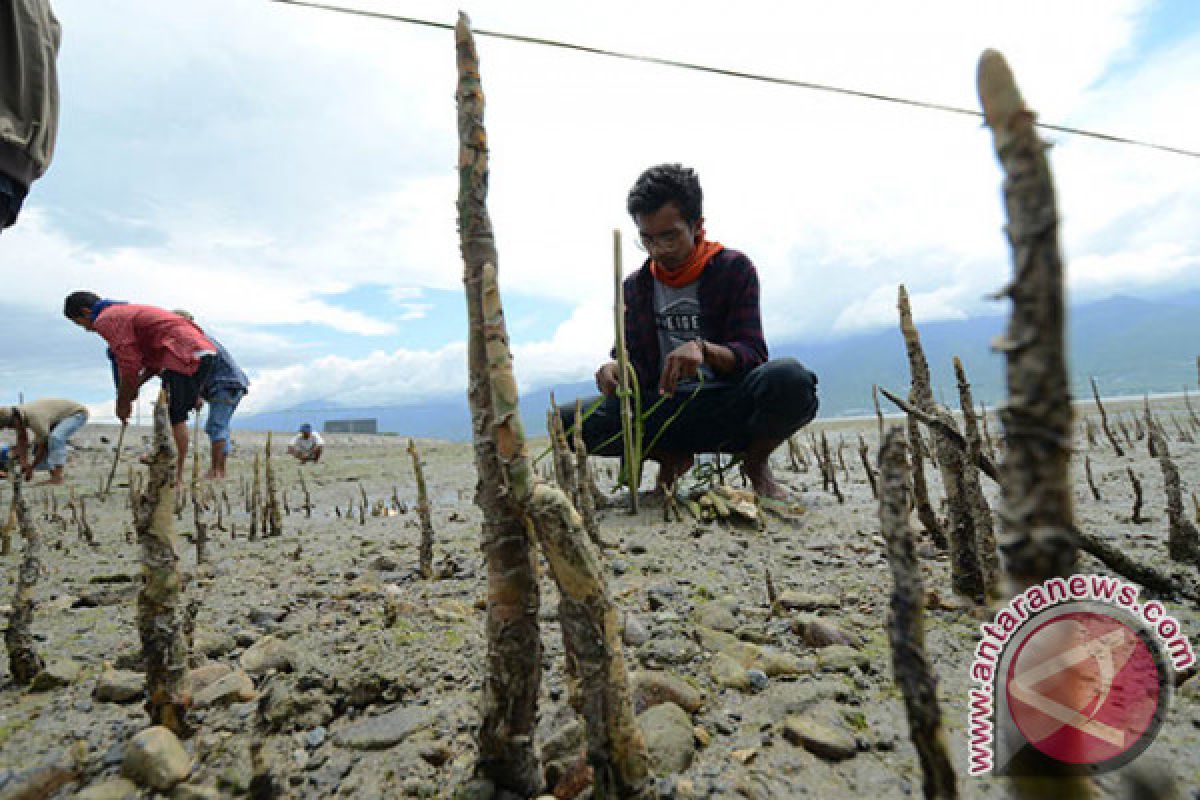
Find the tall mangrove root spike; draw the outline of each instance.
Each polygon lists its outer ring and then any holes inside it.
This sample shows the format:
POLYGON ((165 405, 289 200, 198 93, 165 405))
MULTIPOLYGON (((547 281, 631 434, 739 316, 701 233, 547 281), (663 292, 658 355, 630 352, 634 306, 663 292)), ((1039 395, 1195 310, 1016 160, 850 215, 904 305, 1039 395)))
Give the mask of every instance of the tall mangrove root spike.
POLYGON ((1102 498, 1094 480, 1090 458, 1089 456, 1085 456, 1085 470, 1087 482, 1094 501, 1101 502, 1102 498))
POLYGON ((485 541, 489 562, 489 667, 484 686, 484 718, 481 730, 481 768, 498 784, 534 795, 540 788, 532 744, 534 702, 539 679, 535 585, 514 586, 514 580, 534 582, 527 536, 531 531, 543 548, 561 596, 560 615, 564 641, 580 677, 578 701, 586 724, 588 760, 594 775, 593 794, 598 797, 641 797, 649 788, 645 743, 634 718, 616 611, 608 593, 597 551, 591 544, 575 509, 560 490, 535 483, 518 411, 518 395, 497 280, 495 247, 486 208, 487 155, 477 54, 465 15, 460 14, 456 29, 460 150, 459 222, 470 328, 468 339, 469 388, 485 526, 500 524, 525 537, 520 555, 530 569, 501 574, 492 567, 500 565, 485 541), (525 611, 533 611, 532 626, 524 639, 507 638, 523 652, 497 655, 497 647, 521 621, 525 611), (511 615, 498 620, 492 613, 498 595, 505 594, 511 615), (514 707, 522 713, 516 720, 505 719, 514 707), (502 730, 495 723, 518 723, 502 730), (493 753, 508 760, 499 763, 491 758, 493 753), (526 706, 524 692, 531 692, 526 706))
POLYGON ((178 565, 179 560, 172 518, 174 495, 173 479, 176 458, 168 418, 167 392, 162 390, 155 406, 153 450, 149 462, 146 489, 140 494, 135 511, 135 526, 141 549, 144 583, 138 598, 137 622, 146 666, 147 710, 153 724, 163 725, 182 737, 190 734, 185 714, 192 702, 187 689, 187 648, 184 636, 184 613, 183 581, 178 565))
POLYGON ((1102 429, 1109 441, 1118 457, 1123 457, 1124 452, 1112 431, 1108 423, 1107 415, 1099 394, 1098 388, 1094 377, 1090 377, 1090 384, 1092 389, 1094 400, 1100 415, 1102 429))
POLYGON ((18 465, 11 470, 13 486, 12 511, 16 516, 17 526, 24 541, 23 552, 5 638, 9 662, 9 670, 16 685, 28 685, 44 667, 44 662, 37 650, 32 630, 35 588, 42 568, 41 557, 41 536, 33 520, 22 491, 23 479, 21 470, 18 465))
POLYGON ((428 580, 434 578, 433 561, 433 542, 434 534, 431 511, 423 468, 420 456, 413 440, 409 438, 407 449, 412 463, 417 492, 417 509, 420 526, 419 569, 422 578, 428 580))
MULTIPOLYGON (((1026 108, 1003 55, 990 49, 980 57, 977 82, 986 125, 992 129, 996 153, 1005 173, 1004 197, 1015 276, 1004 292, 1013 301, 1008 328, 993 347, 1005 354, 1008 400, 1000 412, 1006 446, 1001 473, 1002 500, 1000 546, 1012 594, 1056 576, 1073 574, 1077 560, 1069 480, 1070 440, 1072 417, 1065 359, 1063 269, 1058 246, 1058 219, 1052 178, 1044 147, 1034 128, 1034 115, 1026 108)), ((1090 779, 1069 774, 1062 764, 1034 753, 1033 776, 1016 777, 1012 784, 1018 797, 1089 798, 1093 793, 1090 779)))
POLYGON ((265 447, 264 472, 266 491, 263 536, 269 535, 275 537, 282 535, 282 518, 278 495, 277 483, 272 460, 272 433, 268 431, 265 447))
MULTIPOLYGON (((999 580, 1000 570, 991 511, 982 491, 978 471, 968 465, 962 474, 966 498, 975 524, 980 563, 982 570, 986 593, 989 600, 999 600, 1001 595, 999 580)), ((974 403, 970 386, 960 359, 955 355, 952 360, 959 394, 965 438, 967 442, 967 465, 980 464, 984 458, 982 439, 974 413, 974 403)))
POLYGON ((911 474, 916 509, 919 521, 936 548, 942 551, 948 551, 949 544, 945 531, 931 503, 926 482, 923 457, 924 444, 919 431, 916 417, 907 414, 906 421, 906 428, 912 465, 911 474))
POLYGON ((1134 496, 1131 517, 1131 522, 1135 524, 1141 524, 1148 521, 1141 513, 1143 508, 1144 499, 1143 494, 1143 488, 1141 483, 1133 469, 1127 466, 1127 475, 1130 481, 1132 490, 1134 496))
POLYGON ((208 524, 205 515, 205 508, 201 498, 199 471, 199 422, 200 414, 196 413, 193 430, 192 467, 190 487, 193 516, 194 538, 197 564, 205 563, 207 559, 206 549, 208 524))
POLYGON ((1168 544, 1168 555, 1172 560, 1200 566, 1200 532, 1187 516, 1185 512, 1179 471, 1170 456, 1165 438, 1159 429, 1153 429, 1150 434, 1151 440, 1156 440, 1155 447, 1163 474, 1166 499, 1166 509, 1169 521, 1168 544))
MULTIPOLYGON (((966 464, 966 441, 958 432, 949 413, 934 401, 929 368, 913 318, 906 288, 900 284, 897 293, 897 310, 910 368, 912 405, 929 419, 941 422, 930 426, 932 445, 929 452, 941 475, 946 498, 948 535, 953 592, 978 602, 984 602, 987 592, 979 557, 974 517, 970 507, 970 493, 965 482, 966 464)), ((894 402, 899 398, 885 394, 894 402)))
POLYGON ((465 17, 460 16, 456 30, 458 82, 459 181, 458 214, 468 320, 468 400, 471 411, 475 460, 478 477, 476 500, 483 514, 482 545, 487 567, 486 632, 487 650, 482 693, 481 723, 478 734, 479 772, 499 787, 524 796, 536 795, 543 787, 534 746, 542 651, 538 628, 538 584, 527 526, 505 484, 498 453, 497 430, 488 369, 483 309, 483 270, 498 261, 486 200, 488 172, 486 133, 483 126, 484 101, 475 46, 465 17))
POLYGON ((920 760, 925 798, 954 798, 958 797, 956 776, 948 752, 937 699, 937 680, 924 648, 924 592, 920 568, 916 560, 913 536, 908 524, 910 501, 908 494, 909 479, 903 432, 895 426, 886 433, 880 453, 880 474, 881 492, 879 514, 893 580, 888 628, 895 677, 904 697, 911 736, 920 760))
POLYGON ((858 450, 862 464, 872 492, 873 498, 878 499, 878 492, 877 481, 875 472, 870 463, 869 452, 868 445, 860 433, 858 450))
POLYGON ((580 397, 576 399, 573 433, 573 441, 576 460, 576 478, 579 499, 578 506, 585 528, 595 544, 600 545, 598 524, 596 517, 596 494, 582 430, 582 405, 580 397))

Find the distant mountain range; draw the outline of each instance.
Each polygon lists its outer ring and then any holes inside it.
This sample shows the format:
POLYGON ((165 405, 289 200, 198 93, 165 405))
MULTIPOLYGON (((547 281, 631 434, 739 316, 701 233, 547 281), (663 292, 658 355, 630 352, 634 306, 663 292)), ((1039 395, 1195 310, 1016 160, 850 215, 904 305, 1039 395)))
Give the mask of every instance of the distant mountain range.
MULTIPOLYGON (((1069 364, 1073 395, 1083 398, 1090 394, 1089 376, 1095 377, 1103 395, 1135 395, 1197 388, 1196 358, 1200 353, 1200 293, 1192 292, 1167 299, 1149 300, 1120 296, 1072 307, 1068 317, 1069 364)), ((855 416, 873 413, 871 394, 872 383, 904 394, 908 383, 908 368, 899 326, 817 342, 773 342, 772 357, 794 356, 819 375, 820 416, 855 416)), ((1003 356, 992 352, 989 343, 1004 330, 1007 318, 1001 313, 961 320, 920 324, 921 339, 930 364, 937 395, 949 405, 958 406, 951 360, 957 354, 963 361, 977 401, 993 406, 1004 394, 1003 356)), ((380 431, 422 437, 461 440, 470 438, 470 417, 465 395, 452 395, 411 405, 312 410, 299 406, 289 411, 242 415, 234 420, 240 428, 290 430, 307 420, 319 429, 326 419, 376 417, 380 431)), ((596 393, 591 381, 540 388, 524 393, 521 403, 522 418, 530 432, 542 432, 551 389, 560 403, 596 393)))

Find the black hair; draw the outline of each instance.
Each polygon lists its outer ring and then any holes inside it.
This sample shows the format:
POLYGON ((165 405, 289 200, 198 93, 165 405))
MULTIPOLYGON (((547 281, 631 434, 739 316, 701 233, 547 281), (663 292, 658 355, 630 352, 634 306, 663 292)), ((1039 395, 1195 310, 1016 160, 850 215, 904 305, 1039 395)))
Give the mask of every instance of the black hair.
POLYGON ((702 216, 703 193, 696 172, 677 163, 657 165, 646 170, 640 175, 628 194, 627 209, 631 216, 654 213, 668 203, 674 203, 686 223, 695 224, 702 216))
POLYGON ((90 310, 101 298, 93 292, 82 290, 73 292, 66 297, 63 310, 64 315, 69 319, 73 320, 82 317, 84 312, 90 310))

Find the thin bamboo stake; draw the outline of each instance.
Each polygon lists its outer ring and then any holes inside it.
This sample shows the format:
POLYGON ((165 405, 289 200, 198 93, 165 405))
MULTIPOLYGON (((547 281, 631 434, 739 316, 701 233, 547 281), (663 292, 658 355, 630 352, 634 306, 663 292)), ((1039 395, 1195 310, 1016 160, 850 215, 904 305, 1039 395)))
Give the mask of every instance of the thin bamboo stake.
MULTIPOLYGON (((630 493, 630 513, 636 515, 638 511, 638 496, 641 474, 641 455, 638 451, 636 437, 636 423, 631 405, 630 364, 626 345, 621 234, 620 229, 613 229, 614 285, 614 321, 618 378, 618 394, 620 401, 620 411, 625 467, 630 493)), ((638 380, 635 373, 632 380, 638 380)))
POLYGON ((417 492, 417 511, 420 524, 419 568, 420 576, 427 581, 434 577, 433 562, 433 540, 434 534, 430 504, 428 498, 426 483, 420 456, 413 441, 410 437, 407 448, 411 459, 417 492))
POLYGON ((181 737, 191 732, 184 716, 192 702, 187 690, 187 649, 183 634, 184 597, 182 577, 178 568, 179 560, 171 516, 174 491, 175 453, 168 420, 167 391, 161 390, 154 411, 154 443, 149 465, 146 490, 140 495, 135 513, 135 525, 141 549, 144 585, 138 596, 137 620, 146 666, 147 710, 153 724, 164 725, 181 737))
POLYGON ((920 760, 925 798, 952 800, 958 796, 956 775, 948 753, 937 697, 937 680, 924 647, 924 591, 921 571, 916 558, 912 532, 908 523, 910 504, 904 436, 899 428, 894 427, 886 434, 880 453, 880 471, 881 493, 879 514, 893 580, 888 627, 894 674, 904 697, 911 736, 920 760))
MULTIPOLYGON (((1065 359, 1063 266, 1059 255, 1057 215, 1052 178, 1042 144, 1033 125, 1034 115, 1026 108, 1002 54, 988 49, 979 60, 978 89, 986 123, 993 133, 996 153, 1006 174, 1004 196, 1015 277, 1003 292, 1013 303, 1007 331, 994 347, 1005 354, 1008 400, 1000 412, 1006 446, 1002 474, 1001 546, 1011 594, 1057 576, 1067 577, 1075 571, 1077 559, 1068 470, 1072 417, 1065 359)), ((1029 747, 1033 768, 1014 778, 1013 787, 1019 797, 1071 800, 1093 796, 1091 780, 1068 773, 1068 768, 1029 747)))
POLYGON ((5 639, 9 662, 9 668, 14 684, 21 686, 28 685, 44 667, 44 662, 37 649, 32 630, 35 588, 42 568, 41 553, 41 536, 31 516, 22 491, 23 477, 21 468, 18 463, 11 471, 13 488, 12 511, 16 517, 19 530, 24 541, 22 561, 18 571, 15 591, 5 639))
POLYGON ((107 498, 110 491, 113 480, 120 461, 123 442, 128 423, 123 421, 120 429, 116 446, 114 453, 113 462, 104 485, 102 493, 102 499, 107 498))

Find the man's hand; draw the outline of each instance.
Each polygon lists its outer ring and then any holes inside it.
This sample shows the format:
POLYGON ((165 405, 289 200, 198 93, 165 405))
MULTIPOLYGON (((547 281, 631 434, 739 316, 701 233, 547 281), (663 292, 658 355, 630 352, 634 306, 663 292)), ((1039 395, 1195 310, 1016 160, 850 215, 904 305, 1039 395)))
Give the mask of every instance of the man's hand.
POLYGON ((606 396, 610 396, 615 392, 619 385, 618 376, 618 364, 614 361, 610 361, 600 367, 595 374, 595 380, 597 388, 600 392, 606 396))
POLYGON ((127 424, 131 415, 132 405, 131 401, 118 399, 115 411, 117 418, 121 421, 123 425, 127 424))
POLYGON ((667 355, 660 379, 659 390, 661 394, 665 395, 673 393, 679 381, 695 377, 704 361, 703 347, 699 338, 683 344, 667 355))

